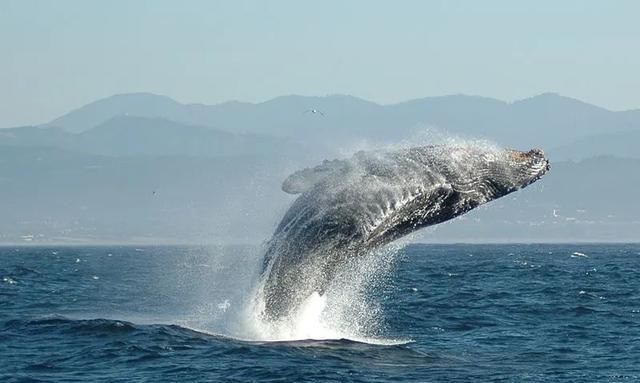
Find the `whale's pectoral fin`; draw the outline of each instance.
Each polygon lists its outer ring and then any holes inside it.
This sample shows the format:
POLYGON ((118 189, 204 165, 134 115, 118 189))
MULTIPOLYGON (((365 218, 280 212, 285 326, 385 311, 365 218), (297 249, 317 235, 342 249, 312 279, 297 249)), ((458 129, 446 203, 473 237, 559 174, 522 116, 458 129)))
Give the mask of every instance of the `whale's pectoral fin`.
POLYGON ((307 168, 297 171, 286 178, 282 185, 282 190, 290 194, 296 194, 303 193, 311 188, 318 183, 330 177, 346 172, 349 166, 347 161, 337 160, 332 161, 324 161, 322 164, 312 168, 307 168))

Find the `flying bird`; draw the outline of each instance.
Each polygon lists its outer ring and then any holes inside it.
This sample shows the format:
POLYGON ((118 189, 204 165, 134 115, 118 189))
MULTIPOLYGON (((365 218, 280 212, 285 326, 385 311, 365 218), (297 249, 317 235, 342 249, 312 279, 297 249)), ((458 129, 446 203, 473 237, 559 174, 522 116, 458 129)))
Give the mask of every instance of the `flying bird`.
POLYGON ((324 117, 326 115, 321 111, 317 109, 313 108, 305 111, 305 113, 319 114, 324 117))

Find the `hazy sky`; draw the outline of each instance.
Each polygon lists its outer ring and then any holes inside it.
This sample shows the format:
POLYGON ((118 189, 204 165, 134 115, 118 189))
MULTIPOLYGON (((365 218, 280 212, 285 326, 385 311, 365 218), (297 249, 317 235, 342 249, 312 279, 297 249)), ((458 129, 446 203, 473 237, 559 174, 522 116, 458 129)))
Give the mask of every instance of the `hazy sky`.
POLYGON ((346 93, 384 104, 420 97, 459 93, 489 96, 509 101, 551 91, 617 110, 640 107, 640 1, 564 1, 550 0, 518 1, 206 1, 71 1, 0 0, 0 128, 45 122, 76 107, 116 93, 145 91, 167 95, 182 102, 216 103, 232 99, 256 102, 287 94, 320 95, 346 93))

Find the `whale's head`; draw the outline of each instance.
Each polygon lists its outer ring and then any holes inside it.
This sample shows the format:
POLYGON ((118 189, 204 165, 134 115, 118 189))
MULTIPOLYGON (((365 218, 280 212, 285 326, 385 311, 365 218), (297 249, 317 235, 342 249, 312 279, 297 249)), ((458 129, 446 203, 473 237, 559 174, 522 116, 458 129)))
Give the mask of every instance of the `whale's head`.
POLYGON ((478 145, 476 146, 448 146, 415 148, 417 157, 422 164, 429 172, 439 175, 441 179, 455 191, 468 197, 474 206, 496 199, 527 186, 539 179, 549 170, 550 165, 542 150, 534 149, 525 152, 509 149, 504 149, 478 145))
MULTIPOLYGON (((374 220, 379 223, 367 234, 366 242, 376 244, 387 243, 424 227, 440 223, 457 217, 481 205, 499 198, 523 188, 541 178, 549 170, 549 162, 540 149, 533 149, 527 152, 505 149, 479 143, 472 143, 468 145, 449 145, 416 147, 399 151, 387 152, 381 156, 361 156, 359 162, 365 164, 366 174, 375 174, 375 184, 383 198, 375 198, 383 201, 389 209, 380 209, 382 216, 374 220)), ((376 190, 372 192, 370 188, 362 188, 366 193, 376 195, 376 190)))

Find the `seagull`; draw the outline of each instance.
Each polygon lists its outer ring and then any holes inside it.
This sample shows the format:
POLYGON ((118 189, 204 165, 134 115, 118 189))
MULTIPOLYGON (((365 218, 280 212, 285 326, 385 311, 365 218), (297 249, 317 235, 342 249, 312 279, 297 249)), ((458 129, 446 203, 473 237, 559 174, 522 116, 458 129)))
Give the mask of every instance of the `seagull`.
POLYGON ((305 112, 305 113, 320 114, 321 116, 325 116, 325 114, 321 111, 317 109, 313 108, 306 111, 305 112))

